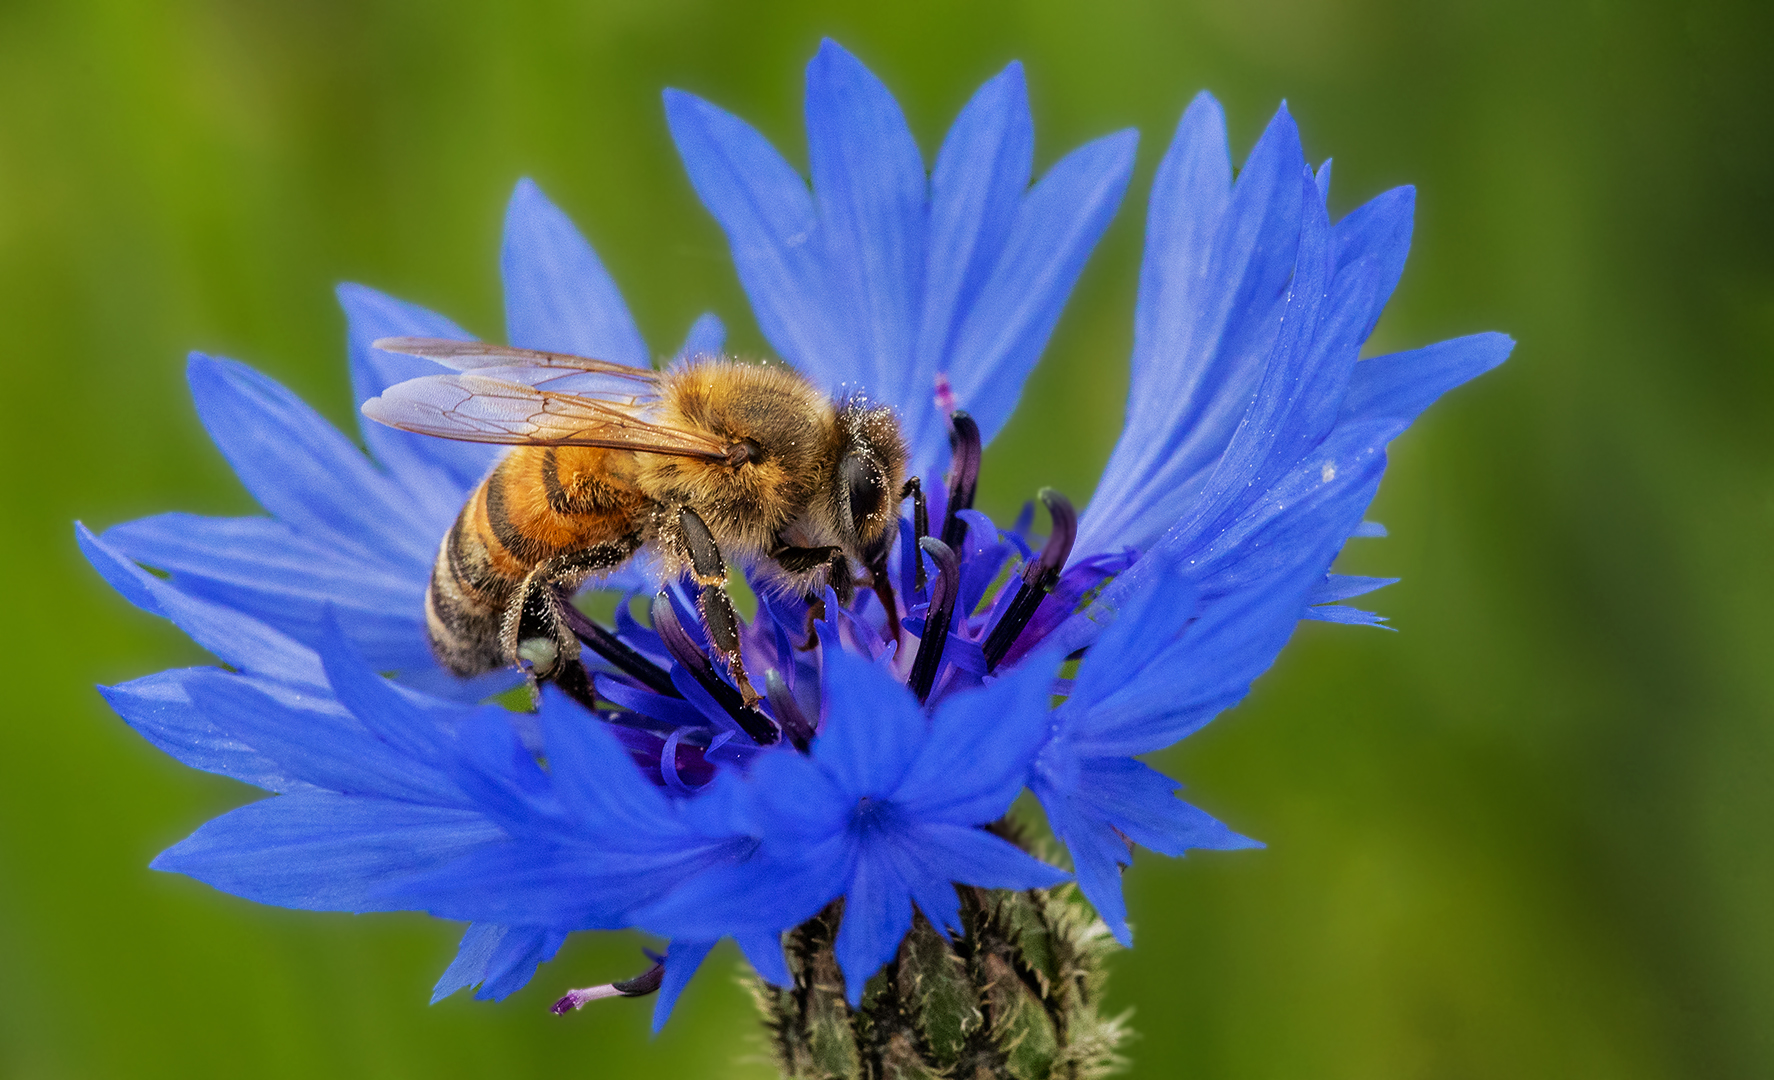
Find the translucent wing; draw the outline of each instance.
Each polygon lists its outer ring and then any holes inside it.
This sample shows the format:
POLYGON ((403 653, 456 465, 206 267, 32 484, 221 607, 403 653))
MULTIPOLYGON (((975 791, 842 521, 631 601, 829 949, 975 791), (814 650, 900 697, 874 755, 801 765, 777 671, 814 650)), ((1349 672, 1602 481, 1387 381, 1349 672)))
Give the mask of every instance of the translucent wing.
POLYGON ((504 444, 595 446, 725 461, 730 449, 726 442, 709 434, 652 423, 643 417, 652 393, 624 396, 558 392, 478 372, 429 376, 398 383, 363 404, 362 411, 373 420, 404 430, 465 441, 504 444))
POLYGON ((457 371, 481 371, 485 369, 549 369, 558 372, 565 370, 597 373, 644 383, 656 382, 658 373, 651 369, 567 354, 526 349, 486 342, 424 337, 391 337, 375 340, 373 347, 386 351, 430 359, 457 371))

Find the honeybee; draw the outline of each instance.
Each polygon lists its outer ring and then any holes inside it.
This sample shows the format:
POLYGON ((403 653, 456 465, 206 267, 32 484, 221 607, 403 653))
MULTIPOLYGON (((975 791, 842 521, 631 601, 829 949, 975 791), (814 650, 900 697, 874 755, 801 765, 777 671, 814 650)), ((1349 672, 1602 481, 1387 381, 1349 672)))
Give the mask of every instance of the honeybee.
POLYGON ((464 677, 524 662, 540 678, 579 668, 580 642, 567 600, 589 577, 619 568, 644 549, 654 555, 663 582, 688 574, 699 587, 700 615, 748 707, 758 700, 741 660, 736 616, 726 589, 728 560, 752 567, 763 586, 805 596, 830 584, 847 596, 858 566, 879 566, 907 494, 905 445, 895 413, 858 397, 836 402, 791 369, 720 359, 698 360, 664 372, 569 355, 459 340, 403 337, 377 340, 375 348, 431 359, 455 371, 397 383, 361 406, 365 416, 395 428, 453 439, 513 446, 474 491, 439 548, 426 597, 426 621, 432 649, 445 666, 464 677))

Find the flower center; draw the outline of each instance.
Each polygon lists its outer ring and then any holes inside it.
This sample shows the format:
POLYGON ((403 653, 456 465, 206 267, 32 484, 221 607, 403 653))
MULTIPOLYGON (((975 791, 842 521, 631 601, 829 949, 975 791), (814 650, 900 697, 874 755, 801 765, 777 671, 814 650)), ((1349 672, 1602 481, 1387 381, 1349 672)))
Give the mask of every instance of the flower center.
MULTIPOLYGON (((913 500, 909 533, 899 534, 901 600, 889 566, 890 540, 866 555, 873 593, 883 612, 868 616, 866 598, 827 611, 833 600, 809 597, 805 605, 763 601, 747 633, 771 661, 763 664, 766 710, 751 704, 722 676, 693 607, 680 608, 665 589, 651 603, 652 636, 631 621, 624 638, 591 620, 561 596, 566 627, 585 646, 638 687, 608 689, 619 697, 656 696, 616 703, 633 712, 634 725, 670 741, 659 760, 676 762, 676 753, 714 753, 728 741, 717 730, 742 731, 754 746, 770 746, 784 738, 805 753, 819 728, 815 697, 794 693, 794 671, 810 674, 804 655, 820 633, 837 637, 826 647, 847 647, 884 661, 883 643, 903 643, 902 625, 917 634, 916 652, 905 667, 907 685, 922 704, 957 679, 944 680, 945 665, 972 682, 993 673, 1024 640, 1043 602, 1059 585, 1077 533, 1078 517, 1069 499, 1049 488, 1037 493, 1053 528, 1037 554, 1022 539, 1032 519, 1029 508, 1011 532, 969 538, 969 516, 977 488, 982 455, 980 427, 965 411, 955 411, 950 418, 951 464, 938 534, 930 535, 930 514, 918 479, 909 480, 901 497, 913 500), (1008 581, 987 610, 975 614, 982 596, 1017 548, 1025 558, 1013 593, 1008 581), (809 639, 798 647, 790 644, 790 627, 809 639), (665 717, 685 717, 692 725, 674 724, 665 717), (933 578, 926 573, 925 555, 936 570, 933 578), (660 665, 667 655, 675 671, 660 665), (874 628, 865 617, 885 624, 874 628), (649 707, 644 702, 672 699, 649 707)), ((598 691, 579 663, 560 663, 548 678, 590 708, 597 708, 598 691)), ((674 768, 661 764, 661 782, 675 789, 682 786, 674 768)), ((1045 614, 1036 639, 1056 623, 1045 614)), ((609 717, 621 725, 632 719, 626 711, 609 717)), ((1070 586, 1059 600, 1076 599, 1070 586)))

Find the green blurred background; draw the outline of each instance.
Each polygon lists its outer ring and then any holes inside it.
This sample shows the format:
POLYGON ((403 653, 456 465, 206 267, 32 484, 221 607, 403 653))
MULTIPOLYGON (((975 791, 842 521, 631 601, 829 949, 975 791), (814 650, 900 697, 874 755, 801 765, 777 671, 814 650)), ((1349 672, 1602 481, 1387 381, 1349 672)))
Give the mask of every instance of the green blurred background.
POLYGON ((1002 513, 1043 482, 1086 497, 1120 424, 1139 243, 1151 171, 1185 102, 1204 86, 1224 101, 1239 158, 1286 96, 1314 159, 1336 155, 1335 213, 1399 182, 1421 189, 1413 261, 1377 336, 1387 349, 1493 328, 1521 341, 1507 367, 1450 397, 1399 442, 1375 511, 1392 537, 1354 544, 1344 567, 1405 577, 1376 600, 1403 633, 1308 625, 1246 704, 1159 762, 1189 782, 1192 798, 1271 847, 1177 862, 1144 857, 1128 875, 1139 946, 1115 960, 1111 1007, 1136 1007, 1135 1077, 1762 1077, 1774 1075, 1774 548, 1774 283, 1768 4, 1250 0, 1219 3, 748 5, 669 0, 612 4, 12 2, 0 7, 0 441, 6 702, 0 730, 0 1073, 7 1077, 753 1076, 750 1008, 720 953, 655 1042, 642 1003, 605 1003, 563 1020, 544 1011, 560 990, 634 972, 634 938, 583 935, 511 1001, 425 1003, 458 929, 411 915, 357 917, 269 910, 145 868, 154 853, 254 792, 163 758, 107 711, 91 687, 204 659, 178 632, 113 596, 75 553, 72 518, 100 526, 169 508, 224 514, 254 510, 197 424, 181 376, 188 348, 243 357, 351 425, 336 281, 365 281, 499 337, 498 228, 512 183, 529 174, 581 224, 612 270, 655 350, 668 350, 705 306, 726 317, 741 350, 762 351, 720 237, 681 174, 663 124, 660 89, 679 85, 737 110, 802 161, 801 70, 823 33, 838 37, 892 85, 928 155, 971 90, 1013 57, 1027 62, 1042 166, 1087 138, 1133 124, 1145 135, 1129 201, 1090 265, 1013 425, 988 454, 983 501, 1002 513))

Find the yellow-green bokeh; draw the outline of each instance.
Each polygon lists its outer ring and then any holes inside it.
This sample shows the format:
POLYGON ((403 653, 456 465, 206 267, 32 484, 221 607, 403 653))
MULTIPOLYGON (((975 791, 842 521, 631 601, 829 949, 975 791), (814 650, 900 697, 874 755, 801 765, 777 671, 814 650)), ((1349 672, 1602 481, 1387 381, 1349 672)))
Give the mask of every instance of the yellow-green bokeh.
POLYGON ((1522 342, 1506 368, 1451 396, 1399 442, 1375 511, 1392 536, 1353 545, 1346 566, 1405 577, 1374 600, 1402 633, 1307 625, 1247 703, 1162 760, 1203 804, 1269 849, 1138 863, 1128 878, 1139 946, 1115 962, 1112 1006, 1136 1008, 1135 1077, 1758 1077, 1774 1074, 1774 572, 1774 225, 1766 5, 1595 0, 900 4, 131 2, 13 2, 0 9, 0 494, 6 700, 0 726, 0 1075, 23 1078, 752 1076, 749 1008, 719 952, 662 1037, 648 1041, 643 1004, 612 1002, 557 1020, 544 1007, 563 988, 633 973, 635 940, 582 935, 509 1002, 425 1004, 457 931, 415 915, 355 916, 269 910, 145 868, 154 853, 255 792, 165 759, 109 713, 91 687, 205 659, 170 626, 130 608, 79 560, 70 531, 168 509, 240 514, 254 509, 198 426, 181 378, 192 347, 246 359, 352 425, 335 282, 362 280, 498 337, 497 233, 511 184, 532 175, 593 239, 656 351, 668 350, 704 308, 726 317, 737 348, 762 351, 718 230, 697 204, 665 134, 659 90, 678 85, 736 109, 802 161, 800 70, 822 34, 837 36, 894 87, 928 156, 970 90, 1014 57, 1027 63, 1042 164, 1089 137, 1134 124, 1145 138, 1129 201, 1090 265, 1014 423, 988 454, 982 499, 1000 513, 1046 482, 1085 498, 1120 424, 1139 243, 1150 173, 1183 106, 1203 86, 1225 102, 1239 156, 1285 96, 1315 159, 1336 155, 1335 213, 1399 182, 1420 185, 1416 241, 1405 281, 1377 335, 1386 348, 1497 328, 1522 342))

